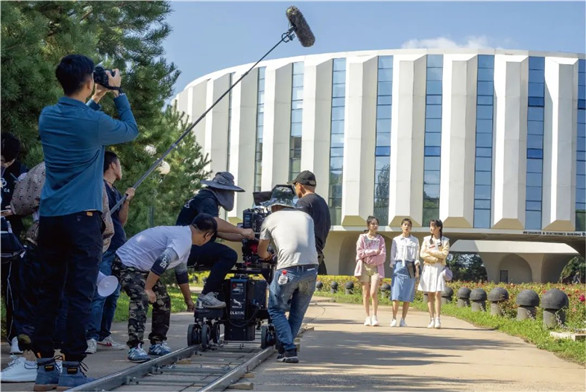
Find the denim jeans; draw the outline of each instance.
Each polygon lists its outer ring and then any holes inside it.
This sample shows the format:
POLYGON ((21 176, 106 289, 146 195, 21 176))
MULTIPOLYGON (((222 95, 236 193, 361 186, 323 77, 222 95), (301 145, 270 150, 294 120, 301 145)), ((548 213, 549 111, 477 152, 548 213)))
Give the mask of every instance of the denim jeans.
MULTIPOLYGON (((118 299, 120 295, 120 283, 116 289, 109 297, 101 297, 96 291, 92 301, 89 321, 86 335, 87 339, 93 339, 100 341, 107 337, 111 334, 110 330, 114 316, 118 299)), ((99 271, 107 276, 112 275, 112 263, 115 256, 116 249, 109 249, 102 255, 102 261, 99 266, 99 271)))
POLYGON ((277 334, 278 340, 282 343, 284 350, 290 350, 295 348, 294 339, 299 331, 305 314, 315 289, 318 269, 318 265, 301 265, 303 266, 286 267, 288 282, 280 286, 278 279, 284 269, 276 270, 269 289, 269 304, 268 311, 277 334), (289 311, 289 319, 285 315, 285 311, 289 311))

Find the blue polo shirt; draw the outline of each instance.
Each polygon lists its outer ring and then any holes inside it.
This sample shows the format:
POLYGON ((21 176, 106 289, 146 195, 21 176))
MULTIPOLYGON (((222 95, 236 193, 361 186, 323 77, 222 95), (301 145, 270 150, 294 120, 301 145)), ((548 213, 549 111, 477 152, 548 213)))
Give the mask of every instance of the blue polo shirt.
POLYGON ((88 210, 102 211, 103 166, 105 146, 122 143, 134 140, 138 134, 138 128, 126 96, 122 94, 113 100, 121 120, 116 120, 99 110, 100 106, 91 101, 87 105, 80 101, 67 97, 61 97, 56 105, 48 106, 42 110, 39 120, 39 132, 43 149, 46 167, 46 180, 41 194, 40 209, 40 216, 61 216, 88 210))

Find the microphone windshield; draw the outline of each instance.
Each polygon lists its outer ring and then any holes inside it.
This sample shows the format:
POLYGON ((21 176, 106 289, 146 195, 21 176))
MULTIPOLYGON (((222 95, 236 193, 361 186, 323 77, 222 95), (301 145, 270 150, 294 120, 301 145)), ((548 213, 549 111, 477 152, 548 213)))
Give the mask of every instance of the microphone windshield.
POLYGON ((297 36, 300 43, 305 47, 311 47, 315 41, 315 37, 302 14, 296 6, 290 6, 286 11, 286 15, 297 36))

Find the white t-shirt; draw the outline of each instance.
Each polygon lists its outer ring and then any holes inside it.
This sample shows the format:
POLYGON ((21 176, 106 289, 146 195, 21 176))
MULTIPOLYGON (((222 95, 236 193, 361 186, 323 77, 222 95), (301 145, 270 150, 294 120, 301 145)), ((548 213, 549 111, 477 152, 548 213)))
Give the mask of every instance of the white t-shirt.
POLYGON ((173 249, 179 258, 170 263, 167 269, 173 268, 182 263, 186 264, 189 256, 192 244, 191 230, 189 226, 158 226, 143 231, 130 238, 127 242, 116 251, 123 265, 135 268, 142 271, 150 271, 155 261, 167 247, 173 249))
POLYGON ((310 215, 300 210, 288 209, 278 211, 269 215, 264 221, 261 228, 260 239, 271 240, 276 248, 278 260, 277 269, 280 269, 292 266, 318 264, 317 252, 315 243, 314 224, 313 220, 310 215))

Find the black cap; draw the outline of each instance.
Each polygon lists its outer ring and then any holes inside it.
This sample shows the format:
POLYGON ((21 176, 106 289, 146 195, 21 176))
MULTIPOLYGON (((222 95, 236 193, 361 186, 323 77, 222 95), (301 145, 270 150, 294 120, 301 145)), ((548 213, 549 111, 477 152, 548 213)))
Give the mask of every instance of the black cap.
POLYGON ((295 179, 288 183, 293 184, 299 183, 303 185, 316 186, 316 180, 315 175, 310 171, 307 170, 300 172, 295 179))

